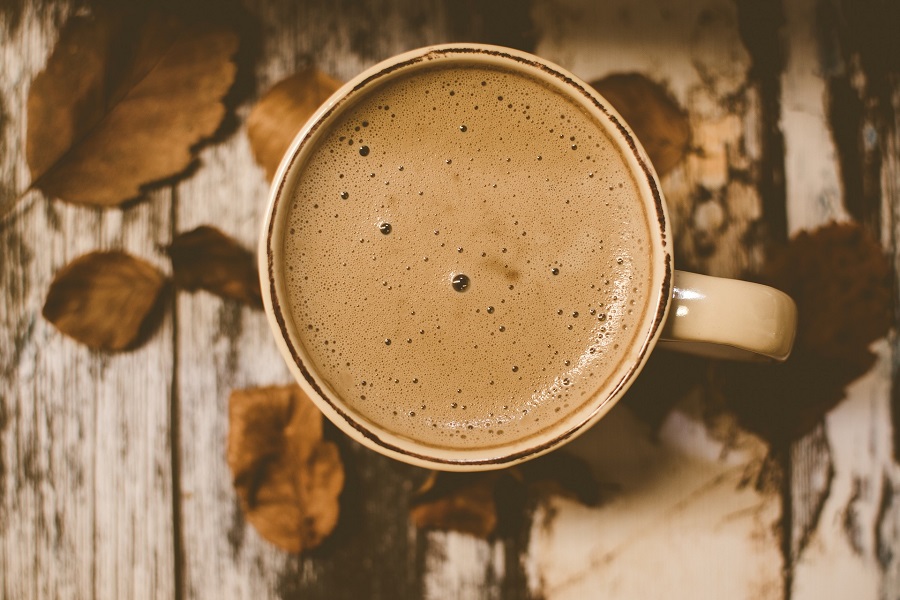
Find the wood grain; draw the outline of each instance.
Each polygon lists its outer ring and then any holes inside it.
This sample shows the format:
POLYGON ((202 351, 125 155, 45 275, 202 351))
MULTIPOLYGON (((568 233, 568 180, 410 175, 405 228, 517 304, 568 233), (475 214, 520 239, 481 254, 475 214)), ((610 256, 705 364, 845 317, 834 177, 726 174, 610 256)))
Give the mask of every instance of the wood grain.
MULTIPOLYGON (((18 212, 0 226, 0 282, 5 298, 0 305, 0 402, 3 426, 0 430, 0 490, 0 595, 10 598, 109 597, 155 598, 173 595, 173 536, 170 446, 169 379, 173 365, 171 320, 165 320, 151 343, 137 351, 116 357, 95 353, 60 335, 40 315, 41 303, 55 271, 80 254, 99 248, 122 248, 163 268, 165 264, 155 252, 155 242, 169 238, 169 194, 159 192, 145 205, 128 210, 103 213, 60 205, 37 196, 25 198, 18 212)), ((68 12, 66 5, 35 10, 28 5, 8 36, 0 37, 0 66, 4 104, 11 126, 4 127, 2 179, 22 191, 28 174, 24 162, 25 100, 30 79, 40 70, 57 34, 57 24, 68 12)))
MULTIPOLYGON (((891 364, 896 364, 896 349, 883 342, 876 345, 880 360, 872 371, 849 388, 846 400, 830 413, 820 429, 794 445, 790 491, 794 546, 791 553, 790 590, 794 599, 833 597, 884 598, 897 596, 898 558, 884 545, 884 531, 896 524, 900 507, 895 499, 898 473, 894 457, 894 434, 888 425, 891 415, 891 364)), ((842 38, 847 32, 834 20, 833 7, 807 1, 786 4, 786 25, 794 34, 788 40, 783 99, 789 227, 794 231, 852 217, 875 229, 896 256, 893 232, 896 228, 897 189, 895 108, 882 106, 891 122, 875 125, 874 114, 855 111, 847 98, 849 81, 867 80, 869 88, 878 89, 891 84, 884 73, 853 73, 861 64, 842 38), (886 184, 872 203, 870 169, 873 151, 886 158, 878 178, 886 184), (883 136, 868 149, 857 142, 877 131, 883 136), (889 222, 879 226, 885 213, 889 222)), ((876 8, 865 4, 853 19, 872 19, 876 8)))

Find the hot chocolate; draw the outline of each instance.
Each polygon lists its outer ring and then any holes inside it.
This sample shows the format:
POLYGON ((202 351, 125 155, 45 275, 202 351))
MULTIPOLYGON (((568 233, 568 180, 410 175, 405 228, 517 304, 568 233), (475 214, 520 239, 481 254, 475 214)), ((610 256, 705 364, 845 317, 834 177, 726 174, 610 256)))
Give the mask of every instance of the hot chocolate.
POLYGON ((582 408, 633 355, 636 337, 645 336, 638 324, 659 292, 652 287, 651 222, 632 172, 616 143, 599 123, 568 95, 524 73, 489 64, 445 64, 420 68, 371 86, 310 142, 288 194, 282 265, 287 305, 281 304, 316 375, 360 421, 430 446, 445 448, 486 448, 528 439, 582 408))

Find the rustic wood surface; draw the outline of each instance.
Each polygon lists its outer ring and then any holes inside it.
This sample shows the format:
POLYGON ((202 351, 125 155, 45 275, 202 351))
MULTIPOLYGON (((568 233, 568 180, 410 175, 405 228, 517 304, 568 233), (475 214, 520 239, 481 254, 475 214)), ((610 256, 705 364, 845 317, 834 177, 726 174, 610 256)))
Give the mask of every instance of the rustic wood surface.
POLYGON ((146 201, 106 212, 67 205, 31 191, 24 155, 25 105, 31 80, 42 69, 68 15, 91 9, 90 3, 0 0, 0 213, 11 207, 0 228, 0 598, 621 598, 886 599, 900 597, 900 468, 897 461, 900 347, 894 335, 875 344, 878 362, 808 436, 777 452, 726 414, 708 419, 706 385, 693 385, 659 423, 649 424, 626 400, 570 448, 590 465, 604 492, 596 508, 558 497, 538 505, 520 527, 487 541, 456 533, 416 531, 407 518, 409 496, 427 474, 370 452, 332 430, 348 468, 340 525, 331 539, 310 554, 289 555, 264 542, 242 518, 225 459, 228 395, 233 388, 290 382, 261 313, 203 292, 172 294, 162 325, 146 346, 115 356, 89 350, 58 333, 39 313, 54 272, 78 255, 99 248, 123 248, 171 272, 160 246, 197 225, 212 224, 254 248, 268 192, 263 170, 253 162, 243 123, 256 98, 278 80, 311 63, 342 81, 391 54, 435 42, 478 41, 514 46, 547 57, 590 81, 618 72, 638 72, 665 86, 688 115, 693 137, 689 156, 661 181, 672 212, 678 267, 723 276, 743 276, 759 268, 769 246, 832 220, 857 220, 875 234, 900 269, 900 48, 894 40, 898 8, 875 0, 642 0, 542 0, 248 1, 243 6, 215 3, 217 17, 232 21, 242 33, 238 80, 230 101, 234 114, 188 176, 149 193, 146 201))

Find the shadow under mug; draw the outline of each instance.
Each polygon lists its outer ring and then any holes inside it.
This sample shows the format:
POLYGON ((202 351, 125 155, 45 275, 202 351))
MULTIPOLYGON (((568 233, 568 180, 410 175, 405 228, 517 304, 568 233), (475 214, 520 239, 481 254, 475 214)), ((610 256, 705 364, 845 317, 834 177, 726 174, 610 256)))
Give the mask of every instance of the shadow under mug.
POLYGON ((762 285, 674 270, 668 214, 656 174, 644 150, 621 116, 590 86, 562 68, 530 54, 506 48, 475 44, 452 44, 418 49, 391 58, 361 73, 333 94, 308 121, 289 148, 273 181, 259 248, 259 264, 265 310, 279 348, 300 386, 327 417, 353 439, 378 452, 410 464, 442 470, 474 471, 505 467, 538 456, 556 448, 588 429, 613 407, 640 372, 650 352, 657 346, 714 357, 741 360, 784 360, 789 356, 796 330, 796 306, 783 292, 762 285), (613 375, 577 410, 567 413, 535 435, 506 444, 449 448, 397 434, 360 416, 317 371, 300 339, 286 290, 284 263, 285 217, 304 164, 318 137, 329 130, 346 109, 388 81, 443 63, 452 66, 489 66, 524 75, 545 85, 576 103, 610 137, 638 185, 639 199, 650 218, 651 296, 636 321, 637 332, 613 375))

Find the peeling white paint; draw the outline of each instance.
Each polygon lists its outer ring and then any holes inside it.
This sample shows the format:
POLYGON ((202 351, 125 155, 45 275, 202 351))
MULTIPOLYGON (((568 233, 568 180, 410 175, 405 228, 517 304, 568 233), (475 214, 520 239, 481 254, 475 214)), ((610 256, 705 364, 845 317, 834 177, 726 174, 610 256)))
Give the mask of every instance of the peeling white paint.
POLYGON ((434 600, 448 598, 484 598, 489 590, 485 589, 485 580, 501 582, 505 573, 504 562, 503 543, 499 541, 490 542, 465 534, 454 532, 430 532, 428 536, 429 551, 426 557, 424 584, 425 598, 434 600))
POLYGON ((615 491, 599 507, 591 508, 557 497, 538 510, 532 529, 527 568, 531 589, 550 600, 561 600, 600 597, 639 598, 687 598, 708 597, 760 599, 783 597, 781 574, 782 563, 775 531, 781 510, 778 494, 757 492, 747 475, 757 472, 768 448, 755 437, 738 432, 728 446, 711 437, 703 423, 676 409, 663 424, 658 444, 650 440, 648 428, 636 420, 627 407, 619 406, 589 433, 573 444, 578 454, 592 465, 600 481, 615 491))
POLYGON ((784 137, 788 229, 791 234, 804 229, 812 229, 832 220, 844 221, 850 218, 843 206, 837 153, 826 118, 826 89, 819 57, 821 52, 815 33, 817 0, 798 0, 784 3, 786 30, 791 32, 786 38, 787 61, 782 78, 782 113, 781 126, 784 137))
POLYGON ((894 486, 900 485, 900 472, 893 460, 890 406, 890 350, 886 340, 881 340, 873 346, 879 358, 875 367, 847 389, 847 399, 832 410, 826 418, 825 427, 834 473, 821 514, 806 547, 798 559, 794 569, 793 599, 797 600, 852 598, 859 600, 882 598, 881 571, 878 562, 876 539, 879 523, 883 487, 886 482, 894 486))

